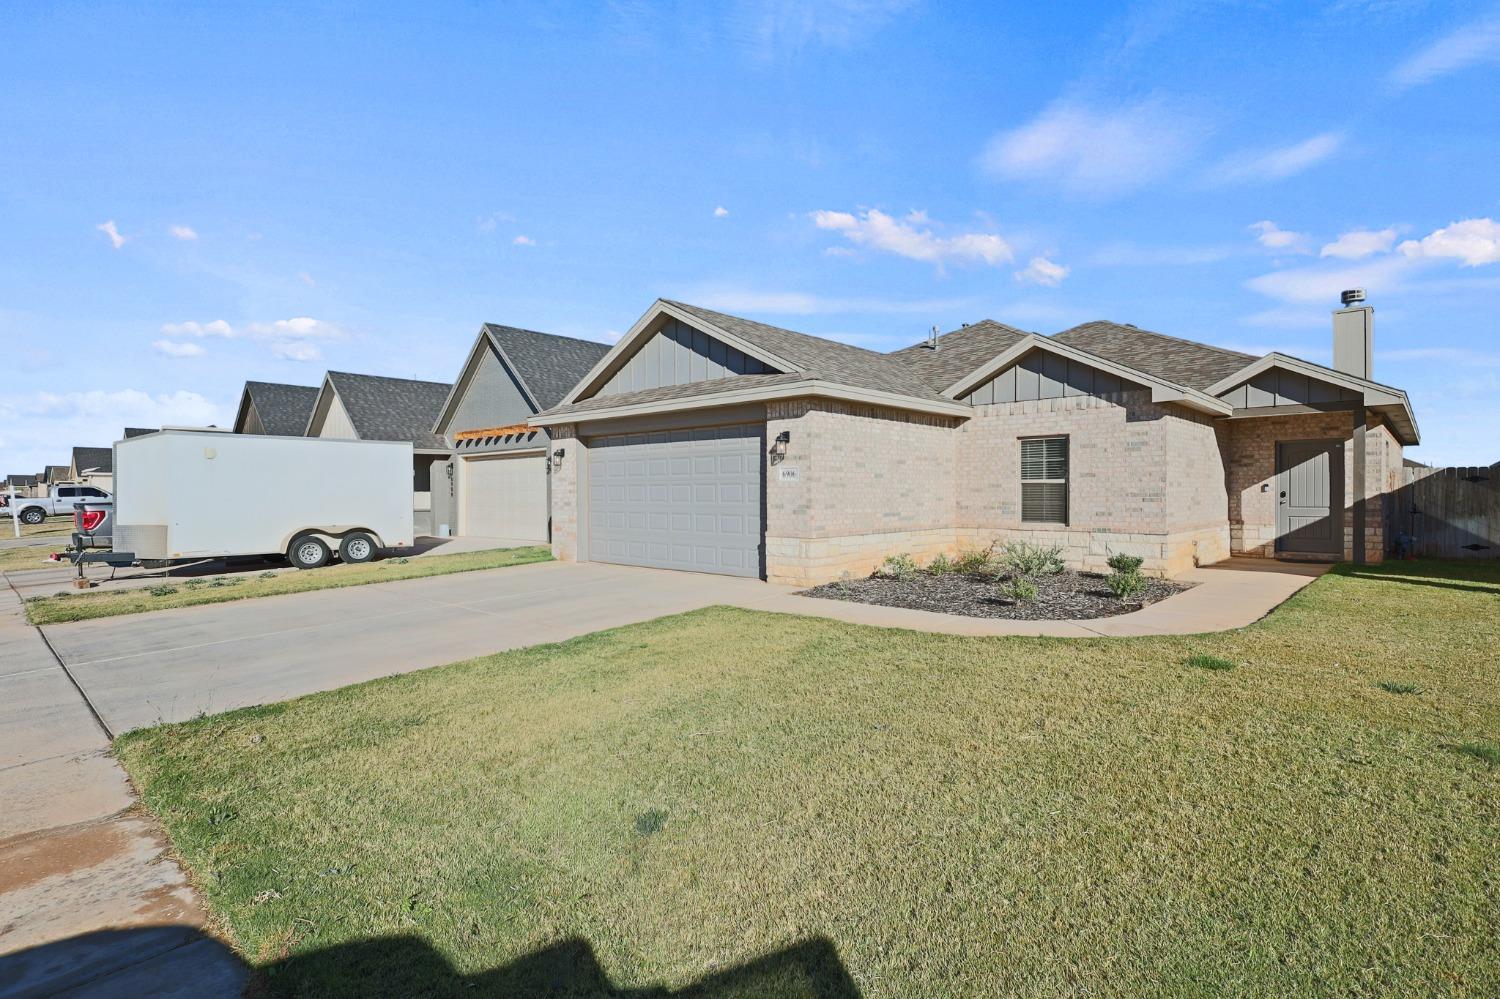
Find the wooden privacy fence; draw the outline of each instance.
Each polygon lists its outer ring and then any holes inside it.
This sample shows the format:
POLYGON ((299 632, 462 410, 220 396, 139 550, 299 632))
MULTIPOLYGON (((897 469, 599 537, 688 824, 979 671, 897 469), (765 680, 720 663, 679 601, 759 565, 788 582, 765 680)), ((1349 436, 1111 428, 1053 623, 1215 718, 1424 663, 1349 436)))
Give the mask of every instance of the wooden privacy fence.
POLYGON ((1401 470, 1401 485, 1387 497, 1388 542, 1395 544, 1405 535, 1410 553, 1422 556, 1452 558, 1500 558, 1500 464, 1486 467, 1406 467, 1401 470))

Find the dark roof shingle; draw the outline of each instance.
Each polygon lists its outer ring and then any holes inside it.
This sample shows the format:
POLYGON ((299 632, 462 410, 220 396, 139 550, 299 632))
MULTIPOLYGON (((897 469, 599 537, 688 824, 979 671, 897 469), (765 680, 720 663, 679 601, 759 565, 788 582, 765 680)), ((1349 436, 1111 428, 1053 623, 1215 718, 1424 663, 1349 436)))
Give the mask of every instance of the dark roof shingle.
POLYGON ((1259 359, 1255 356, 1109 321, 1092 321, 1052 335, 1052 339, 1103 358, 1189 388, 1203 390, 1259 359))
POLYGON ((813 377, 840 384, 909 396, 930 401, 947 401, 922 378, 912 366, 890 355, 721 313, 685 303, 665 300, 669 304, 724 330, 781 358, 800 369, 804 377, 813 377))
POLYGON ((305 432, 320 390, 316 387, 254 381, 246 381, 245 388, 259 417, 265 434, 275 436, 302 436, 305 432))
POLYGON ((911 366, 926 383, 935 390, 943 391, 966 375, 978 369, 1028 335, 1025 331, 988 319, 986 319, 939 336, 936 350, 924 343, 904 348, 889 355, 911 366))
POLYGON ((556 406, 611 348, 607 344, 487 323, 483 327, 493 342, 503 353, 541 410, 556 406))
POLYGON ((327 377, 333 384, 355 430, 363 440, 409 441, 417 448, 447 449, 446 440, 431 430, 452 387, 451 384, 329 371, 327 377))
POLYGON ((113 449, 108 447, 93 447, 75 446, 72 450, 73 468, 80 474, 91 469, 107 473, 112 471, 113 449))
POLYGON ((797 383, 808 380, 806 375, 794 373, 747 374, 712 380, 684 383, 630 392, 596 396, 571 404, 554 407, 541 415, 576 415, 584 419, 589 413, 633 405, 675 400, 707 398, 735 391, 797 383))

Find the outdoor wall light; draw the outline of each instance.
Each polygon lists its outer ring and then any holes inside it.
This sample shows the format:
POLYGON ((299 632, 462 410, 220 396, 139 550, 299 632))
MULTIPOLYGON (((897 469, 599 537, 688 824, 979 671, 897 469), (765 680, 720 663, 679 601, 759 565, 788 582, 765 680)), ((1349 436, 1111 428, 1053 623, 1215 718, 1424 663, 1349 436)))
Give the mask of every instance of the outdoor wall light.
POLYGON ((554 469, 560 469, 565 453, 565 448, 557 448, 552 453, 551 457, 552 461, 552 465, 554 469))
POLYGON ((770 449, 771 464, 778 464, 785 458, 790 440, 790 432, 784 429, 776 436, 770 449))

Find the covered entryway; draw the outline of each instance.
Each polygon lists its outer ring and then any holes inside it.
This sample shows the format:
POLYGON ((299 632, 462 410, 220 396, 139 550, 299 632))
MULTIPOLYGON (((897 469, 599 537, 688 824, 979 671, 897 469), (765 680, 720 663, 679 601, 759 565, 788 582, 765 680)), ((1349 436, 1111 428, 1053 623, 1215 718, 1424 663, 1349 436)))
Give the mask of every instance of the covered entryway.
POLYGON ((755 577, 762 576, 762 466, 764 427, 762 423, 590 438, 587 443, 587 558, 594 561, 755 577))
POLYGON ((1344 550, 1343 525, 1343 444, 1338 440, 1278 441, 1277 448, 1277 526, 1276 549, 1277 553, 1341 556, 1344 550))
POLYGON ((512 456, 501 453, 465 457, 462 462, 461 511, 460 534, 544 542, 548 540, 549 506, 548 501, 546 455, 539 453, 512 456))

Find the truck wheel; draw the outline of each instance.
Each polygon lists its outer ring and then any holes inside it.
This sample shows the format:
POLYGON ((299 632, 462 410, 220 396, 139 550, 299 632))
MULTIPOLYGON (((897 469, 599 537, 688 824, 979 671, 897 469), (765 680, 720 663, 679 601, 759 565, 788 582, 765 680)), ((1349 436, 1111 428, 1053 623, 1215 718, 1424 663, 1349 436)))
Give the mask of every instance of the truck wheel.
POLYGON ((324 541, 314 536, 305 536, 294 541, 288 551, 287 556, 291 564, 298 569, 314 569, 326 565, 331 557, 330 549, 324 541))
POLYGON ((22 523, 33 526, 43 523, 46 515, 44 509, 37 507, 30 507, 25 509, 20 513, 19 518, 22 523))
POLYGON ((372 561, 376 557, 377 547, 374 539, 369 534, 357 532, 345 536, 342 540, 339 547, 339 557, 345 564, 357 564, 372 561))

